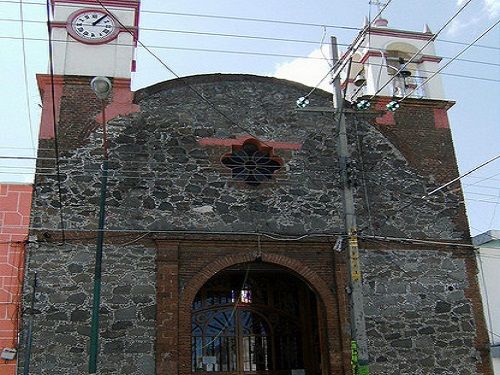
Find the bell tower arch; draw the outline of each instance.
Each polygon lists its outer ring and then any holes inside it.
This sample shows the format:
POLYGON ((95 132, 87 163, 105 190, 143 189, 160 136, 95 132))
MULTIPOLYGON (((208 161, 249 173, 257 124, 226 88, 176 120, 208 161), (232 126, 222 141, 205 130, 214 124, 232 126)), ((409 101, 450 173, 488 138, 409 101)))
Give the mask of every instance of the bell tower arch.
POLYGON ((436 76, 424 85, 419 87, 426 79, 439 69, 440 58, 436 53, 433 40, 435 36, 426 25, 422 32, 409 31, 389 28, 387 19, 380 18, 374 21, 373 26, 366 29, 361 47, 356 53, 352 69, 349 77, 344 77, 343 84, 354 83, 354 85, 348 85, 347 99, 355 99, 362 96, 371 95, 390 97, 402 97, 411 92, 414 88, 419 88, 409 97, 439 100, 446 100, 440 76, 436 76), (404 69, 399 73, 400 68, 404 69))

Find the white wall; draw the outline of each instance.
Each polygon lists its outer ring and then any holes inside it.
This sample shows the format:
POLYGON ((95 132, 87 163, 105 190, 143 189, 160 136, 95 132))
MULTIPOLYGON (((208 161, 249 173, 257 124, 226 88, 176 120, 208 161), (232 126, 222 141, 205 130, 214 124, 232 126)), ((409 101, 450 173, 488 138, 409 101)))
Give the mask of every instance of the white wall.
MULTIPOLYGON (((490 231, 488 234, 491 240, 481 244, 474 241, 479 247, 478 260, 479 274, 478 274, 483 302, 483 307, 488 328, 490 341, 492 345, 500 345, 500 251, 500 240, 496 239, 500 235, 500 231, 490 231)), ((492 358, 495 374, 500 375, 500 358, 492 358)), ((484 235, 479 235, 473 239, 477 239, 484 235)))

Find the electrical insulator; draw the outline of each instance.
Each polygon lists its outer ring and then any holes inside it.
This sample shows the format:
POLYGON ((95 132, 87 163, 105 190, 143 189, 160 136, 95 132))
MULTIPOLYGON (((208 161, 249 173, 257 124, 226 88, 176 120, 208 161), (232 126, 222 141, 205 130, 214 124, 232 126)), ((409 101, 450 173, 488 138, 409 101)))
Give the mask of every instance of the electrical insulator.
POLYGON ((297 107, 302 108, 304 108, 309 105, 310 101, 309 101, 308 97, 300 97, 296 102, 297 107))
POLYGON ((358 110, 366 110, 370 108, 371 104, 368 100, 362 100, 355 103, 355 109, 358 110))
POLYGON ((386 105, 387 110, 394 112, 400 107, 400 103, 398 101, 394 101, 394 100, 390 102, 386 105))

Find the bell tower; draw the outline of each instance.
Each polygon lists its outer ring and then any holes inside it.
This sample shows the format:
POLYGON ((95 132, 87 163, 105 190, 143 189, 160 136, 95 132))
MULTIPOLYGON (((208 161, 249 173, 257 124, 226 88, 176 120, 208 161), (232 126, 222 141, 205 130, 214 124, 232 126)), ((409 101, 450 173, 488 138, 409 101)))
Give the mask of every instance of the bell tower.
POLYGON ((438 70, 441 59, 436 53, 433 40, 435 36, 426 24, 422 32, 407 31, 389 28, 387 19, 378 18, 369 29, 365 21, 365 31, 361 47, 354 55, 350 77, 344 77, 343 85, 348 84, 347 99, 351 100, 368 95, 400 98, 408 95, 412 98, 434 99, 441 100, 445 99, 441 78, 437 76, 433 77, 427 84, 421 85, 425 80, 438 70))

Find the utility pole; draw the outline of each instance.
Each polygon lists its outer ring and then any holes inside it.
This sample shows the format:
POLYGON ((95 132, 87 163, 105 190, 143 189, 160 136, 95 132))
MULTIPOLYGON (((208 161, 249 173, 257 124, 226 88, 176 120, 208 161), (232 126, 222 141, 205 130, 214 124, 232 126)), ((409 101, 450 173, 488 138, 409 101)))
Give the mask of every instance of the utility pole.
MULTIPOLYGON (((348 237, 348 243, 347 243, 349 262, 350 290, 351 334, 352 340, 351 344, 352 356, 353 374, 358 375, 369 375, 369 370, 368 365, 369 361, 366 328, 363 301, 361 267, 360 267, 356 217, 354 203, 353 189, 349 177, 349 170, 351 161, 349 152, 345 118, 343 109, 344 105, 344 99, 341 90, 340 77, 337 73, 333 80, 334 92, 334 102, 338 119, 338 152, 342 183, 343 187, 343 203, 345 231, 348 237)), ((336 37, 331 37, 331 44, 333 63, 334 64, 339 60, 336 37)))

